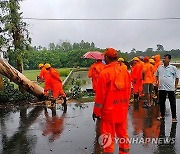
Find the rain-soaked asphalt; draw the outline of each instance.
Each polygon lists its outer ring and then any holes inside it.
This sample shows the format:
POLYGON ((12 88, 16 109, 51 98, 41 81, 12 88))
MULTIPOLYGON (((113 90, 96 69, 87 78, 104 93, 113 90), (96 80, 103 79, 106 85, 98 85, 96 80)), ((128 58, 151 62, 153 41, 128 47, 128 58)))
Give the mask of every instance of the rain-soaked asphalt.
MULTIPOLYGON (((97 141, 97 135, 98 129, 91 118, 93 103, 78 104, 72 103, 68 105, 68 110, 66 114, 63 114, 62 110, 58 109, 54 110, 40 106, 26 108, 26 107, 17 108, 17 107, 0 108, 0 153, 5 154, 68 154, 89 154, 93 153, 97 154, 101 154, 101 149, 97 141)), ((171 123, 171 114, 168 100, 167 102, 167 109, 165 122, 161 122, 156 120, 158 113, 158 108, 157 106, 147 109, 142 108, 142 102, 131 104, 128 117, 128 130, 130 138, 135 139, 139 139, 140 143, 137 141, 131 144, 130 154, 152 154, 150 153, 158 154, 179 154, 180 152, 180 129, 180 100, 177 100, 177 110, 179 122, 177 125, 171 123), (157 144, 157 142, 152 143, 151 141, 148 143, 143 142, 143 139, 155 139, 158 138, 172 138, 174 142, 168 144, 162 143, 157 144)), ((117 143, 116 145, 116 149, 115 153, 117 153, 117 143)))

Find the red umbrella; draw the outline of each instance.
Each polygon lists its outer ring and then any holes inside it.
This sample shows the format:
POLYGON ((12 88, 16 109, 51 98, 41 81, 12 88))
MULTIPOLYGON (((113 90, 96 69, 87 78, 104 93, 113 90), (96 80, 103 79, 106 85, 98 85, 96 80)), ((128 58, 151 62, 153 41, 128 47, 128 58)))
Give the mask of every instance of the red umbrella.
POLYGON ((88 52, 83 55, 82 58, 94 59, 98 59, 103 60, 104 58, 104 56, 101 52, 97 51, 91 51, 93 52, 88 52))

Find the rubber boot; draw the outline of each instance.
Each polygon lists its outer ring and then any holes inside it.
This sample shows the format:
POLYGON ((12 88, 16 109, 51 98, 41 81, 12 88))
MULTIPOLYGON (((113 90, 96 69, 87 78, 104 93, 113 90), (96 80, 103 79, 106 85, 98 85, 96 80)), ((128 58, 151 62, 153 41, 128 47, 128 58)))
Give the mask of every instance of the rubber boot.
POLYGON ((51 107, 53 107, 54 108, 56 104, 56 99, 52 99, 51 102, 51 107))
POLYGON ((64 101, 62 105, 63 107, 63 113, 66 113, 67 111, 67 101, 65 96, 63 99, 64 101))

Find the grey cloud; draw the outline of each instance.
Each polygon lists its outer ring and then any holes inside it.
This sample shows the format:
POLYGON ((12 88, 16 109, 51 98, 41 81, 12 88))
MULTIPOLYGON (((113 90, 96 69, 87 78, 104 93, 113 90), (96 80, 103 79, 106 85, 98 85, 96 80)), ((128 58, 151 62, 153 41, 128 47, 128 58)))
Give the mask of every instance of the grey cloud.
MULTIPOLYGON (((140 50, 144 50, 149 47, 156 48, 156 44, 160 43, 164 45, 165 49, 179 48, 180 37, 180 33, 179 29, 180 25, 180 20, 172 21, 171 20, 165 21, 38 21, 28 20, 29 28, 33 41, 33 45, 38 45, 47 46, 51 42, 57 42, 60 40, 68 40, 72 42, 78 42, 82 40, 95 42, 96 46, 103 48, 110 47, 114 47, 123 51, 129 51, 133 48, 140 50)), ((26 0, 21 3, 21 8, 24 17, 51 18, 151 18, 174 17, 180 17, 180 0, 174 0, 171 1, 167 0, 112 0, 114 1, 106 0, 26 0)))

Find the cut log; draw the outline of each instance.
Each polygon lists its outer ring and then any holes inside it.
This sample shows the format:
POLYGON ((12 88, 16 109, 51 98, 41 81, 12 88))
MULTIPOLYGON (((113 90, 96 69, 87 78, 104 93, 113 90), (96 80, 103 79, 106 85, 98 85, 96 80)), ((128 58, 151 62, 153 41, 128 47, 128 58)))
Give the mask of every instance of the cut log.
POLYGON ((13 67, 4 59, 0 58, 0 74, 4 75, 5 76, 15 83, 20 86, 22 86, 23 89, 28 92, 39 98, 43 98, 44 96, 44 89, 38 85, 31 81, 27 78, 21 73, 13 67))
POLYGON ((0 91, 3 90, 3 86, 4 88, 3 84, 3 80, 1 74, 0 75, 0 91))

